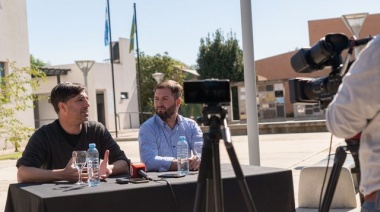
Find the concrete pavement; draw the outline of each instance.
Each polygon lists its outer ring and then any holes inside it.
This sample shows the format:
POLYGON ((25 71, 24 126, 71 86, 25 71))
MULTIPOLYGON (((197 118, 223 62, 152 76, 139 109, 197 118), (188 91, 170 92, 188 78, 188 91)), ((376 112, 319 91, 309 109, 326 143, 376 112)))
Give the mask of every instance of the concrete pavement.
MULTIPOLYGON (((274 167, 288 169, 292 170, 295 198, 296 212, 315 212, 319 210, 315 209, 298 208, 298 187, 300 171, 303 167, 315 164, 327 157, 329 150, 331 133, 322 132, 320 133, 305 133, 283 134, 267 134, 259 136, 260 156, 260 165, 266 167, 274 167)), ((0 211, 4 210, 8 189, 9 183, 16 183, 16 173, 15 160, 7 160, 5 161, 0 161, 0 211)), ((130 159, 134 162, 140 161, 139 157, 137 137, 138 129, 120 131, 117 141, 120 146, 125 152, 130 159)), ((232 142, 240 164, 249 164, 248 140, 248 136, 243 135, 241 136, 232 136, 232 142)), ((222 140, 220 143, 220 157, 221 163, 230 163, 230 161, 222 140)), ((334 153, 337 146, 345 145, 344 140, 333 137, 332 144, 332 153, 334 153)), ((345 211, 349 212, 360 211, 359 207, 352 209, 332 209, 331 211, 341 212, 345 211)), ((6 152, 0 151, 0 155, 6 152)))

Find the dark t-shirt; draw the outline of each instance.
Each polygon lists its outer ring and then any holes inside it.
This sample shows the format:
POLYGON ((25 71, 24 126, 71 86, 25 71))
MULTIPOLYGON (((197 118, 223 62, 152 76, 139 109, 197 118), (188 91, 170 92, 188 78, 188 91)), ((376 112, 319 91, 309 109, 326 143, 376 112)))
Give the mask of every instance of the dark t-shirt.
POLYGON ((72 157, 72 152, 76 150, 87 150, 89 147, 89 143, 95 143, 99 152, 99 156, 102 160, 106 150, 110 150, 109 159, 109 164, 111 164, 118 160, 124 160, 128 162, 128 160, 124 153, 113 139, 108 130, 100 122, 87 121, 82 124, 82 131, 75 139, 79 138, 79 142, 67 140, 74 137, 65 135, 65 132, 63 132, 58 120, 53 122, 40 128, 32 135, 27 144, 21 158, 17 162, 16 166, 18 167, 22 165, 27 166, 48 169, 48 170, 57 169, 63 169, 72 157))

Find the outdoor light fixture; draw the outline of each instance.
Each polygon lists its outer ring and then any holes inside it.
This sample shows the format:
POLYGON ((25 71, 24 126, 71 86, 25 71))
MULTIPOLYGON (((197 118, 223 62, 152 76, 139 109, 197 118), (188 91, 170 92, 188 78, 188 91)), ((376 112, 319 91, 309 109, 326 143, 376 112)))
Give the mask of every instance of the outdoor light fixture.
POLYGON ((152 74, 152 76, 156 81, 158 85, 163 79, 165 75, 164 73, 156 72, 152 74))
MULTIPOLYGON (((359 39, 359 33, 363 25, 365 20, 368 15, 368 13, 359 13, 355 14, 352 14, 342 15, 342 19, 345 24, 350 31, 356 38, 357 39, 359 39)), ((357 56, 361 49, 360 47, 355 47, 355 56, 357 56)))
POLYGON ((94 64, 96 62, 92 60, 77 60, 79 61, 75 61, 76 65, 82 70, 85 82, 85 85, 88 90, 88 86, 87 79, 88 73, 94 64))

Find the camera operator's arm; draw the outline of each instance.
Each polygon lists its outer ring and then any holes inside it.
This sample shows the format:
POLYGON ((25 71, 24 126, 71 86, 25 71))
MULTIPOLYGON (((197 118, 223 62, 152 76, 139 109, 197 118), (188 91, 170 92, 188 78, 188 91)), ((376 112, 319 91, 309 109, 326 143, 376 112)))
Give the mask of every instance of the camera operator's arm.
POLYGON ((370 121, 375 118, 380 110, 380 59, 380 37, 377 37, 364 49, 343 79, 338 91, 334 99, 329 105, 326 112, 326 123, 328 130, 338 137, 345 138, 350 138, 365 129, 369 122, 370 121))

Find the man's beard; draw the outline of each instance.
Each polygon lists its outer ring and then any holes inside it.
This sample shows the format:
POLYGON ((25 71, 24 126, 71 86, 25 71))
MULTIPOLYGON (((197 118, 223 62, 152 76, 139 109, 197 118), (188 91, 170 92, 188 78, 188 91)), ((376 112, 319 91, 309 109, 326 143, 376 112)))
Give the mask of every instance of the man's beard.
POLYGON ((176 110, 176 103, 173 104, 173 105, 168 108, 164 111, 158 111, 157 107, 156 110, 156 114, 164 121, 165 121, 169 118, 174 114, 175 114, 176 110))

